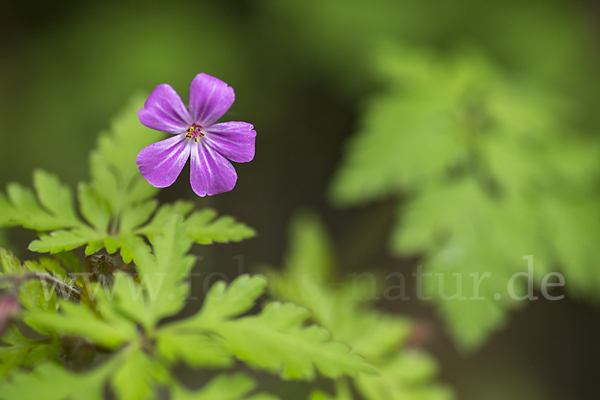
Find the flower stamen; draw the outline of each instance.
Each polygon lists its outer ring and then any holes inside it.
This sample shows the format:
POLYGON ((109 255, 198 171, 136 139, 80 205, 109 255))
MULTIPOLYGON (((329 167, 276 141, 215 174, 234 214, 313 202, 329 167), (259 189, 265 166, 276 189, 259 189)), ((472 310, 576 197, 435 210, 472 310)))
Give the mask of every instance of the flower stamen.
POLYGON ((202 127, 194 123, 188 130, 188 131, 185 136, 186 138, 191 139, 193 138, 196 142, 198 142, 200 137, 204 137, 205 133, 201 131, 202 127))

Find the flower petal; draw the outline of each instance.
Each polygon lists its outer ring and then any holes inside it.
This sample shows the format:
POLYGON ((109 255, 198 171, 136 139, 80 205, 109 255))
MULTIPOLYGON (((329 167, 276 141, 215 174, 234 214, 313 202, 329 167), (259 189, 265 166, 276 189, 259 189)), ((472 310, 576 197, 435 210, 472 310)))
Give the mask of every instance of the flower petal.
POLYGON ((186 139, 184 135, 178 135, 173 137, 154 143, 141 150, 137 157, 136 163, 142 175, 149 183, 155 187, 166 187, 172 185, 182 170, 189 157, 191 145, 196 143, 191 140, 186 139))
POLYGON ((255 152, 255 142, 256 132, 252 124, 244 122, 232 121, 213 125, 203 131, 207 134, 205 140, 209 146, 227 158, 235 162, 249 162, 254 158, 255 152))
POLYGON ((203 197, 206 195, 214 195, 232 190, 237 180, 237 175, 235 169, 227 159, 211 148, 204 143, 197 146, 193 146, 191 153, 191 171, 190 180, 192 188, 197 195, 203 197))
POLYGON ((224 115, 226 111, 230 108, 235 99, 235 94, 233 88, 229 87, 226 83, 216 78, 200 72, 193 80, 190 87, 189 112, 193 121, 205 128, 211 125, 224 115))
POLYGON ((141 123, 150 128, 174 134, 182 133, 188 130, 192 123, 192 120, 187 110, 180 97, 170 85, 166 84, 161 84, 155 88, 146 101, 144 107, 138 111, 138 117, 141 123))

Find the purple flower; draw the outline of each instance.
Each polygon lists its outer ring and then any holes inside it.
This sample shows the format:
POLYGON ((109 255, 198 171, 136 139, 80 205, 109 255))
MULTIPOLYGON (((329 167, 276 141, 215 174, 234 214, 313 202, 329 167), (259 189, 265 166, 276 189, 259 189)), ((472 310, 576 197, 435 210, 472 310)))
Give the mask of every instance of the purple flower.
POLYGON ((170 85, 164 84, 157 86, 137 114, 142 124, 150 128, 170 133, 175 136, 147 146, 138 154, 136 163, 143 177, 154 187, 166 187, 172 185, 182 170, 188 159, 191 158, 191 174, 190 179, 192 188, 198 196, 212 195, 232 190, 237 180, 236 170, 227 159, 236 162, 249 162, 254 158, 256 132, 250 123, 236 121, 215 123, 231 106, 235 99, 234 90, 222 81, 201 72, 194 78, 190 87, 189 108, 185 107, 180 97, 170 85))

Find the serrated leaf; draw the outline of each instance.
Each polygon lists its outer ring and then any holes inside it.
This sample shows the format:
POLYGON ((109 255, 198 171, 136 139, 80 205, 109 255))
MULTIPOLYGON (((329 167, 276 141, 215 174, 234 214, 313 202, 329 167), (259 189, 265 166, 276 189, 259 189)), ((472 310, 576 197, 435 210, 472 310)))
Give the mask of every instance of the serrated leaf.
POLYGON ((140 96, 135 96, 112 121, 109 132, 104 132, 99 136, 97 149, 92 156, 91 171, 94 185, 109 203, 114 211, 118 214, 123 210, 131 205, 145 200, 156 194, 157 190, 147 183, 140 174, 135 163, 137 155, 144 147, 161 139, 163 134, 158 131, 150 129, 141 124, 137 116, 137 111, 143 107, 144 98, 140 96))
POLYGON ((44 231, 48 230, 81 226, 81 222, 76 215, 73 204, 73 197, 70 189, 66 186, 61 184, 56 176, 42 170, 35 170, 34 175, 34 185, 39 203, 31 190, 15 183, 11 183, 7 187, 8 201, 0 194, 0 224, 20 224, 28 228, 44 231))
POLYGON ((111 170, 108 162, 100 154, 97 150, 93 150, 90 154, 90 173, 92 181, 92 184, 97 193, 100 193, 105 200, 110 206, 113 211, 119 210, 120 202, 119 193, 120 191, 119 184, 115 175, 111 170))
MULTIPOLYGON (((143 238, 137 235, 133 234, 120 234, 117 241, 114 244, 114 250, 120 249, 120 254, 124 262, 128 265, 133 259, 134 253, 138 247, 146 249, 146 251, 150 251, 150 247, 146 243, 143 238)), ((108 253, 112 253, 107 249, 108 253)))
POLYGON ((59 278, 63 278, 67 276, 67 272, 62 266, 58 260, 46 257, 42 257, 38 260, 41 267, 49 272, 54 276, 59 278))
POLYGON ((205 209, 203 210, 194 212, 186 221, 187 232, 188 236, 197 243, 203 244, 235 242, 254 237, 256 232, 244 224, 236 221, 233 217, 223 216, 215 219, 216 215, 215 211, 211 209, 205 209))
POLYGON ((126 359, 122 360, 118 368, 112 377, 111 382, 119 400, 141 400, 154 398, 155 394, 155 386, 157 382, 163 381, 167 373, 162 365, 155 360, 149 357, 142 350, 135 350, 126 355, 126 359))
POLYGON ((259 393, 249 397, 246 399, 244 400, 280 400, 279 397, 274 396, 274 395, 263 393, 259 393))
POLYGON ((393 400, 451 400, 455 398, 450 390, 444 386, 428 384, 430 379, 436 374, 437 368, 436 363, 428 356, 420 352, 408 352, 379 368, 379 375, 359 375, 356 380, 358 392, 368 400, 378 400, 382 398, 393 400))
POLYGON ((42 361, 54 357, 59 349, 58 342, 52 339, 31 339, 24 337, 15 325, 11 325, 8 331, 2 337, 2 341, 10 346, 0 346, 0 376, 5 376, 14 370, 23 367, 30 367, 42 361))
POLYGON ((137 95, 129 103, 114 119, 108 132, 104 132, 99 136, 97 149, 92 152, 90 159, 90 170, 92 178, 92 185, 110 206, 114 218, 120 219, 123 231, 127 232, 140 223, 145 222, 144 212, 139 212, 138 207, 142 206, 146 211, 150 206, 146 201, 156 194, 158 190, 146 182, 139 172, 135 163, 136 156, 142 148, 161 139, 162 133, 148 128, 139 123, 137 116, 137 110, 143 106, 143 99, 137 95))
POLYGON ((147 221, 156 209, 158 206, 158 201, 154 200, 150 200, 145 202, 126 207, 123 211, 121 217, 119 228, 120 233, 124 233, 131 232, 135 228, 147 221))
MULTIPOLYGON (((437 187, 423 193, 408 210, 403 225, 398 226, 392 237, 392 246, 400 255, 428 249, 428 256, 424 262, 423 275, 419 284, 425 289, 424 295, 427 299, 435 301, 459 345, 466 349, 482 344, 490 332, 503 324, 507 310, 517 307, 520 303, 507 294, 508 282, 514 274, 526 270, 527 265, 522 256, 529 254, 539 254, 535 239, 535 221, 525 218, 511 223, 511 204, 494 202, 471 179, 451 185, 437 187), (446 204, 447 208, 434 207, 441 201, 446 204), (518 228, 514 223, 522 224, 522 228, 518 228)), ((524 281, 518 280, 514 286, 518 292, 522 290, 524 281)), ((541 271, 536 269, 536 279, 541 271)))
POLYGON ((32 371, 16 371, 7 382, 0 386, 0 398, 7 400, 36 400, 40 399, 51 400, 102 400, 104 380, 109 371, 110 362, 91 372, 83 374, 73 374, 52 363, 46 363, 38 366, 32 371))
POLYGON ((23 268, 19 260, 14 256, 12 252, 3 248, 0 248, 0 264, 3 270, 5 275, 16 275, 21 274, 27 272, 23 268))
POLYGON ((160 233, 167 222, 169 220, 175 215, 181 214, 179 215, 186 216, 193 208, 193 204, 189 202, 179 200, 172 204, 165 204, 161 206, 148 224, 137 230, 137 233, 142 234, 148 237, 151 242, 155 234, 160 233))
POLYGON ((350 345, 355 352, 365 357, 370 361, 376 361, 396 351, 411 332, 411 323, 404 317, 383 314, 372 308, 368 299, 378 295, 368 281, 364 295, 357 279, 335 285, 338 289, 333 289, 331 281, 335 262, 332 246, 325 228, 315 215, 304 212, 295 216, 291 224, 289 250, 283 272, 268 271, 269 290, 276 298, 293 302, 307 308, 312 312, 314 321, 329 330, 332 334, 334 339, 350 345))
POLYGON ((11 225, 10 221, 11 217, 14 213, 12 207, 6 198, 1 192, 0 194, 0 226, 9 226, 11 225))
MULTIPOLYGON (((506 293, 506 287, 513 274, 524 271, 522 257, 532 253, 536 259, 535 281, 539 282, 550 266, 561 260, 566 274, 573 270, 572 290, 585 296, 597 291, 600 281, 584 266, 600 255, 595 244, 600 223, 588 223, 600 213, 598 204, 586 208, 588 222, 574 215, 579 199, 597 198, 594 180, 598 170, 597 141, 572 132, 573 109, 562 96, 548 92, 530 82, 516 83, 477 51, 463 52, 447 59, 398 47, 384 48, 378 66, 387 89, 370 99, 361 130, 351 139, 345 159, 331 186, 332 201, 340 205, 362 204, 367 201, 411 194, 401 208, 391 243, 392 251, 399 256, 424 256, 424 273, 439 273, 426 283, 459 345, 465 349, 479 346, 492 331, 501 327, 509 310, 517 305, 506 293), (444 275, 449 290, 454 274, 463 278, 462 290, 466 300, 444 301, 439 280, 444 275), (551 227, 563 223, 564 231, 574 232, 569 239, 574 246, 563 247, 551 227), (481 301, 474 290, 473 280, 487 273, 492 276, 481 285, 481 301), (555 204, 551 213, 540 213, 541 206, 549 200, 555 204)), ((452 284, 454 294, 460 288, 452 284)))
POLYGON ((153 255, 148 252, 147 246, 137 246, 134 251, 133 258, 137 267, 138 275, 142 283, 148 290, 147 304, 148 312, 152 315, 155 322, 161 318, 175 313, 183 307, 188 288, 187 283, 183 281, 193 266, 195 261, 194 257, 186 255, 192 244, 185 234, 183 227, 183 217, 175 214, 164 226, 162 232, 154 237, 153 244, 153 255))
POLYGON ((207 294, 202 308, 199 313, 192 317, 174 324, 177 329, 202 329, 237 316, 247 311, 253 307, 256 301, 264 292, 267 282, 265 278, 261 276, 256 276, 242 275, 237 278, 228 286, 222 281, 215 283, 211 288, 207 294))
POLYGON ((9 224, 20 224, 27 228, 44 231, 74 226, 74 222, 69 218, 65 220, 59 216, 55 216, 44 210, 38 204, 32 191, 16 183, 10 183, 7 187, 8 200, 10 201, 11 207, 9 219, 9 224))
POLYGON ((24 314, 24 321, 29 324, 40 325, 60 334, 71 335, 78 335, 107 348, 115 348, 123 343, 137 338, 137 331, 134 324, 122 318, 118 319, 114 318, 110 320, 102 320, 97 316, 88 308, 81 305, 68 302, 61 302, 61 313, 29 312, 24 314))
POLYGON ((258 315, 224 322, 216 326, 216 331, 225 339, 233 353, 239 358, 251 364, 279 373, 286 379, 312 379, 315 375, 315 367, 325 376, 333 378, 346 374, 353 375, 360 372, 373 373, 374 369, 360 357, 351 353, 349 348, 343 344, 330 341, 330 334, 324 329, 317 326, 303 327, 302 323, 311 315, 308 311, 292 304, 271 303, 258 315))
MULTIPOLYGON (((25 309, 32 311, 43 312, 51 314, 56 308, 56 292, 38 279, 28 279, 19 285, 19 301, 25 309)), ((19 261, 10 251, 0 248, 0 263, 5 275, 22 275, 29 274, 33 272, 40 273, 46 273, 44 269, 34 263, 28 262, 23 266, 19 261)), ((50 333, 43 328, 34 323, 31 327, 44 334, 50 333)))
POLYGON ((220 375, 213 379, 200 390, 193 392, 183 388, 176 386, 172 394, 174 400, 277 400, 273 396, 261 394, 250 397, 245 397, 256 385, 252 379, 240 373, 233 375, 220 375))
POLYGON ((196 334, 171 334, 159 332, 156 345, 156 350, 158 354, 170 363, 181 361, 191 366, 198 367, 217 367, 222 368, 231 366, 233 362, 232 355, 220 339, 208 335, 196 334))
POLYGON ((290 228, 290 249, 287 258, 287 267, 288 271, 300 277, 300 275, 312 280, 317 284, 326 282, 331 279, 333 263, 333 245, 326 229, 315 214, 307 212, 303 212, 295 215, 290 228))
MULTIPOLYGON (((255 236, 255 231, 244 224, 237 221, 231 217, 227 216, 222 216, 217 218, 217 214, 215 210, 207 208, 193 213, 185 220, 185 227, 187 236, 195 242, 201 244, 236 242, 255 236)), ((149 224, 139 229, 137 232, 146 236, 152 241, 154 235, 160 231, 166 220, 175 214, 187 215, 192 207, 191 203, 178 201, 172 205, 163 205, 158 211, 149 224)))
POLYGON ((71 272, 76 273, 83 272, 81 263, 78 257, 71 251, 62 252, 53 256, 58 260, 71 272))
POLYGON ((40 239, 32 241, 29 246, 29 251, 40 252, 46 252, 52 254, 71 250, 86 244, 91 244, 91 251, 86 251, 86 255, 92 254, 99 249, 98 245, 93 243, 99 243, 100 248, 103 247, 102 242, 102 236, 97 232, 87 227, 82 227, 69 230, 59 230, 46 234, 40 235, 40 239))
POLYGON ((55 175, 38 169, 34 173, 34 187, 41 204, 43 206, 56 217, 61 219, 63 223, 62 227, 75 226, 80 225, 80 222, 76 215, 73 203, 73 196, 69 187, 62 185, 55 175))
POLYGON ((101 234, 106 234, 111 218, 111 211, 108 203, 92 186, 82 181, 78 186, 78 198, 82 214, 87 221, 101 234))

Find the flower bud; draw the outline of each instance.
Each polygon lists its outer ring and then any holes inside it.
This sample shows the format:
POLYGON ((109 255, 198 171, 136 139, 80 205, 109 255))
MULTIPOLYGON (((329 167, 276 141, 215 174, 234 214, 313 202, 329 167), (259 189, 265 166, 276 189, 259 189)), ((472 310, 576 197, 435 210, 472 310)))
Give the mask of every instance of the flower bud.
POLYGON ((7 296, 0 298, 0 336, 4 335, 4 334, 8 328, 11 319, 16 316, 19 312, 21 307, 18 301, 12 296, 7 296))

